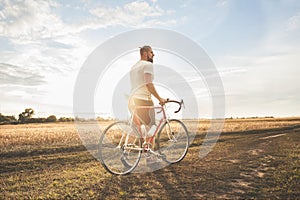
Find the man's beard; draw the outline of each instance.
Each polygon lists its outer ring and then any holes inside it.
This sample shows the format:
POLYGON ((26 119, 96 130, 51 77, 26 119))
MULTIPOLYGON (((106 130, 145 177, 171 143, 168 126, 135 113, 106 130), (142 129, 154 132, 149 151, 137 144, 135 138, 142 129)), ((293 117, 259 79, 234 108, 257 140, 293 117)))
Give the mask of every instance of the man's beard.
POLYGON ((147 61, 148 61, 152 63, 153 63, 153 58, 148 57, 147 61))

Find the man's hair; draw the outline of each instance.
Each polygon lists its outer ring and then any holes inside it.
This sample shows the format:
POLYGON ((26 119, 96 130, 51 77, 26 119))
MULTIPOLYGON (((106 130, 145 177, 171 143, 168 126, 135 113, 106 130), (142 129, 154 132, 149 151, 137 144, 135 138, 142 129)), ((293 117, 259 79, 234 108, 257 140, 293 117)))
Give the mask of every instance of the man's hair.
POLYGON ((141 55, 145 52, 149 51, 151 48, 150 46, 146 45, 142 47, 140 47, 140 55, 141 55))

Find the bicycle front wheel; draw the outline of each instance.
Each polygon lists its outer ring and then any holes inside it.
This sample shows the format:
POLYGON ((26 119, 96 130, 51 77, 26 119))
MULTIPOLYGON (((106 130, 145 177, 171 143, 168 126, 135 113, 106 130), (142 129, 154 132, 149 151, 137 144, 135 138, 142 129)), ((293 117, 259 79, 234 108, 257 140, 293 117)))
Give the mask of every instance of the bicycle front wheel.
POLYGON ((99 153, 102 165, 112 174, 123 175, 129 173, 134 170, 138 163, 140 159, 141 155, 141 141, 137 131, 134 127, 130 126, 128 122, 119 121, 112 124, 106 128, 100 139, 99 149, 99 153))
POLYGON ((158 147, 160 154, 162 154, 165 161, 172 164, 172 163, 176 163, 180 161, 184 158, 187 153, 187 152, 189 145, 189 141, 188 132, 186 126, 179 120, 175 119, 171 119, 171 120, 165 122, 162 126, 158 134, 158 147))

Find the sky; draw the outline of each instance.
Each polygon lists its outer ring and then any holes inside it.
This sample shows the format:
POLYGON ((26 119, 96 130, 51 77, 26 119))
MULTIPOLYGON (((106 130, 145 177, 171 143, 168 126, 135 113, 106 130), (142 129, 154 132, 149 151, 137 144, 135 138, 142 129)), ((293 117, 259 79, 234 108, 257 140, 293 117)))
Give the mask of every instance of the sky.
MULTIPOLYGON (((300 116, 300 58, 300 0, 254 0, 250 1, 242 0, 161 0, 115 1, 103 0, 99 1, 87 0, 62 1, 46 0, 26 0, 22 1, 8 0, 0 0, 0 114, 16 116, 27 108, 34 108, 36 117, 44 117, 54 114, 58 116, 73 116, 73 94, 77 76, 83 64, 90 54, 102 43, 119 34, 142 28, 157 28, 171 30, 184 35, 192 40, 202 47, 213 62, 219 73, 223 83, 225 99, 225 117, 239 117, 270 116, 280 117, 293 116, 300 116)), ((193 85, 198 89, 197 98, 202 116, 207 117, 211 111, 211 106, 207 89, 204 84, 193 85)), ((128 69, 140 58, 133 53, 119 59, 112 66, 112 71, 117 66, 126 65, 128 69)), ((111 110, 105 106, 95 105, 95 112, 108 117, 111 110)), ((159 63, 173 55, 165 55, 160 51, 161 55, 157 54, 154 61, 159 63)), ((95 97, 95 102, 99 99, 104 98, 101 92, 113 89, 108 87, 99 89, 95 97)), ((116 80, 121 77, 116 76, 110 79, 116 80)), ((107 97, 107 102, 111 102, 111 97, 107 97)))

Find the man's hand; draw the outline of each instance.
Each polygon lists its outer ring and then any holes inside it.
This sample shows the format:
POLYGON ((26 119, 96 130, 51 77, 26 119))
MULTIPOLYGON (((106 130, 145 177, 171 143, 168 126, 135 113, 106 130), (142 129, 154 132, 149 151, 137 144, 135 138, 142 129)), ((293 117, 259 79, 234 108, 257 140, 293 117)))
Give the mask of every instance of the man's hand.
POLYGON ((159 100, 159 104, 163 106, 168 100, 169 99, 160 98, 159 100))

